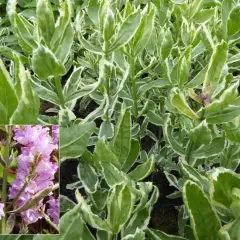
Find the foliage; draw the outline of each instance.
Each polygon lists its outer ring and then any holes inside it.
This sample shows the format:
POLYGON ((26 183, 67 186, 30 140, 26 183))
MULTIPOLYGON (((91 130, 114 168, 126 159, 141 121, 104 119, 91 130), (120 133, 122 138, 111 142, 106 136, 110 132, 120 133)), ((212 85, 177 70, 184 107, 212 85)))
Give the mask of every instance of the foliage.
MULTIPOLYGON (((239 73, 240 51, 239 4, 239 0, 144 0, 130 1, 112 0, 59 1, 51 0, 23 1, 9 0, 1 20, 0 73, 0 100, 1 124, 22 123, 60 124, 60 154, 61 162, 74 158, 79 160, 78 173, 79 181, 67 186, 75 191, 75 202, 61 195, 63 217, 59 229, 64 233, 60 238, 99 239, 185 239, 237 239, 238 233, 239 191, 238 178, 240 151, 240 116, 239 73), (147 228, 153 206, 158 199, 159 191, 148 178, 154 171, 163 169, 170 185, 177 189, 168 198, 182 198, 184 203, 179 209, 179 236, 172 236, 155 229, 147 228), (146 149, 142 141, 147 138, 152 140, 152 146, 146 149), (42 109, 46 102, 48 107, 45 113, 42 109), (82 114, 82 109, 87 113, 90 108, 90 114, 82 114)), ((44 239, 44 236, 35 236, 33 240, 44 239)))

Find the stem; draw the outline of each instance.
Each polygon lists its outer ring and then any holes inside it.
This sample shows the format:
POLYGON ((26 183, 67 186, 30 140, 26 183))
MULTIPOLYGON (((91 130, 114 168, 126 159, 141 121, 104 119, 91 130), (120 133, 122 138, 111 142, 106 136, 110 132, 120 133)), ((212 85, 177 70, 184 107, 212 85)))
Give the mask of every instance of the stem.
MULTIPOLYGON (((30 174, 30 175, 25 178, 25 182, 24 184, 13 200, 6 209, 7 210, 9 210, 14 204, 18 199, 19 197, 26 188, 32 179, 32 175, 33 177, 35 172, 36 166, 35 166, 31 169, 30 174)), ((38 155, 35 160, 35 162, 38 162, 40 155, 38 155)))
POLYGON ((42 215, 48 224, 49 223, 58 233, 59 231, 59 229, 57 225, 55 225, 45 213, 42 213, 42 215))
MULTIPOLYGON (((9 155, 10 151, 11 137, 12 139, 11 131, 11 127, 9 127, 8 130, 8 134, 6 144, 6 154, 4 157, 3 161, 4 161, 6 165, 3 168, 3 178, 2 191, 1 200, 4 205, 4 211, 5 213, 7 198, 7 182, 8 174, 9 160, 10 156, 9 155)), ((5 216, 2 217, 1 222, 1 234, 5 234, 6 226, 6 213, 5 216)))
POLYGON ((59 76, 55 76, 55 84, 57 91, 60 102, 61 107, 65 108, 65 102, 63 94, 61 82, 59 76))
POLYGON ((13 206, 16 201, 17 201, 19 197, 26 188, 27 187, 29 182, 25 181, 24 185, 23 186, 17 194, 11 203, 10 203, 6 209, 7 210, 8 210, 12 207, 10 206, 13 206))
POLYGON ((137 102, 138 104, 137 93, 136 85, 135 70, 135 57, 131 57, 131 72, 132 88, 132 93, 134 104, 134 114, 137 121, 138 119, 138 107, 137 102))

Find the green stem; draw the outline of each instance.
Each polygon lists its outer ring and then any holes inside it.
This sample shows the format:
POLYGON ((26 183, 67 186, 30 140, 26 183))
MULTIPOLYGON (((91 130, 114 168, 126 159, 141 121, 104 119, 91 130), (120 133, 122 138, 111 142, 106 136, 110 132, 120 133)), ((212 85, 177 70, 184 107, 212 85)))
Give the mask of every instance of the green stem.
POLYGON ((57 91, 60 102, 61 107, 64 108, 65 108, 65 102, 63 93, 62 88, 61 82, 59 76, 55 76, 55 84, 57 91))
POLYGON ((131 72, 132 88, 132 93, 134 104, 134 114, 137 121, 138 121, 138 105, 137 92, 136 85, 135 70, 135 59, 136 61, 135 57, 131 57, 131 72))

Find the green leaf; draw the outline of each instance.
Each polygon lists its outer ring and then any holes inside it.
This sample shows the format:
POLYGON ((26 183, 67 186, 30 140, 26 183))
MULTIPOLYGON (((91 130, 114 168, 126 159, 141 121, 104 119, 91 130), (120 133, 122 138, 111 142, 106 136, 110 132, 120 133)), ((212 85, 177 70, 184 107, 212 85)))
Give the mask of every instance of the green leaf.
POLYGON ((52 77, 62 75, 65 73, 65 69, 63 65, 56 57, 51 50, 41 45, 33 52, 32 61, 33 69, 37 76, 41 79, 47 79, 48 77, 52 77))
POLYGON ((12 124, 36 124, 39 113, 40 103, 39 99, 35 92, 32 90, 30 80, 29 72, 26 73, 24 68, 22 64, 20 64, 19 74, 21 87, 21 92, 22 92, 21 96, 19 100, 19 103, 16 109, 11 117, 10 122, 12 124))
POLYGON ((103 161, 101 163, 103 174, 107 183, 110 187, 113 187, 118 184, 122 183, 126 178, 126 176, 120 171, 111 163, 103 161))
MULTIPOLYGON (((27 20, 17 14, 15 14, 14 17, 14 30, 16 33, 18 40, 19 44, 27 54, 31 54, 33 50, 35 50, 37 47, 37 43, 30 29, 29 28, 29 24, 27 27, 27 20)), ((31 28, 33 28, 33 27, 30 23, 31 28)))
POLYGON ((237 117, 235 122, 232 122, 226 123, 222 125, 224 129, 226 134, 226 138, 230 140, 231 142, 236 143, 240 143, 240 119, 238 118, 237 117))
POLYGON ((115 40, 111 45, 109 50, 112 51, 113 51, 127 44, 132 38, 136 32, 139 26, 141 21, 140 22, 141 16, 139 10, 135 12, 130 14, 124 21, 120 27, 120 28, 116 36, 115 40))
POLYGON ((183 200, 190 216, 190 222, 192 227, 194 231, 194 235, 196 239, 207 240, 213 240, 218 239, 217 235, 221 227, 220 221, 212 207, 210 202, 201 189, 198 185, 191 181, 187 181, 184 185, 183 190, 183 200))
POLYGON ((171 0, 172 3, 177 4, 185 4, 183 3, 187 0, 171 0))
POLYGON ((145 233, 139 229, 137 228, 136 232, 134 234, 130 234, 126 236, 123 238, 121 239, 124 240, 145 240, 145 233))
POLYGON ((60 195, 59 198, 60 210, 61 214, 63 212, 71 211, 69 210, 73 209, 76 204, 71 200, 67 197, 63 195, 60 195))
POLYGON ((194 128, 190 130, 189 135, 190 138, 193 142, 194 140, 195 146, 196 148, 202 145, 202 144, 206 145, 211 143, 212 139, 212 137, 210 129, 209 130, 208 125, 206 121, 207 120, 203 120, 199 125, 194 128))
POLYGON ((148 83, 146 83, 140 86, 137 93, 137 97, 140 98, 144 93, 153 88, 163 88, 169 86, 170 86, 170 82, 168 80, 164 79, 160 79, 158 80, 152 81, 148 83))
POLYGON ((229 37, 230 37, 240 31, 240 24, 239 26, 240 18, 240 5, 235 6, 231 11, 227 22, 227 32, 229 37))
POLYGON ((91 194, 96 192, 99 183, 98 176, 94 168, 90 165, 86 163, 79 163, 77 170, 78 172, 78 176, 81 181, 82 184, 86 192, 90 193, 91 194))
POLYGON ((167 234, 161 231, 153 229, 148 228, 146 231, 147 236, 149 237, 153 240, 187 240, 186 238, 178 236, 170 235, 167 234))
POLYGON ((70 0, 65 0, 60 6, 59 10, 60 14, 60 16, 58 20, 57 19, 57 24, 55 25, 55 29, 54 34, 51 40, 50 47, 51 45, 51 49, 58 46, 61 42, 65 34, 66 30, 66 29, 71 21, 72 13, 72 1, 70 0))
POLYGON ((40 80, 36 78, 30 76, 31 84, 34 91, 35 91, 39 98, 40 98, 47 101, 52 103, 58 106, 60 105, 59 99, 57 94, 51 89, 50 89, 43 85, 44 84, 43 81, 40 80))
POLYGON ((102 138, 112 138, 114 134, 114 125, 109 121, 104 121, 101 125, 99 131, 99 136, 97 137, 102 138))
POLYGON ((155 160, 153 158, 149 158, 145 163, 137 166, 134 170, 129 173, 128 174, 128 175, 131 179, 135 181, 139 181, 142 180, 148 176, 153 172, 155 165, 155 160))
POLYGON ((96 237, 97 235, 97 240, 112 240, 110 239, 111 237, 111 236, 108 232, 99 230, 98 229, 97 233, 96 237))
POLYGON ((92 201, 98 210, 103 210, 105 207, 107 203, 107 199, 108 197, 109 191, 105 189, 101 189, 99 190, 94 193, 90 195, 92 201))
POLYGON ((58 45, 53 49, 53 52, 58 60, 62 63, 66 63, 67 59, 68 61, 70 51, 73 44, 74 35, 74 31, 71 23, 69 23, 66 28, 62 38, 58 45))
POLYGON ((140 193, 139 196, 139 202, 136 206, 134 210, 134 212, 140 211, 141 210, 145 208, 148 203, 149 198, 151 195, 153 190, 154 190, 152 182, 138 182, 137 184, 139 188, 140 193))
POLYGON ((153 7, 149 12, 149 13, 144 15, 141 20, 141 22, 134 36, 133 43, 134 52, 134 56, 136 56, 141 52, 142 52, 145 47, 147 44, 151 36, 153 29, 154 26, 155 12, 153 7))
POLYGON ((217 170, 217 169, 212 173, 211 184, 211 198, 213 201, 222 205, 229 209, 234 199, 233 190, 234 188, 239 189, 240 187, 240 177, 235 173, 229 170, 227 170, 223 172, 217 170))
POLYGON ((60 154, 60 159, 63 160, 70 158, 76 158, 80 156, 81 156, 88 144, 90 137, 95 129, 95 125, 94 122, 90 122, 92 123, 87 123, 76 125, 74 125, 68 128, 61 127, 60 130, 60 148, 59 146, 60 154))
POLYGON ((20 59, 22 63, 24 63, 28 62, 28 58, 21 54, 15 51, 11 48, 4 46, 0 46, 0 54, 1 54, 11 60, 15 60, 15 56, 17 55, 20 59))
POLYGON ((55 25, 53 12, 51 6, 51 5, 49 2, 49 0, 39 0, 37 1, 36 14, 38 26, 44 39, 47 43, 50 43, 50 41, 53 35, 55 27, 53 26, 55 25))
POLYGON ((77 118, 76 117, 72 110, 68 108, 61 108, 60 106, 60 112, 59 110, 58 115, 59 125, 63 127, 67 127, 67 126, 71 125, 72 121, 73 121, 77 118))
POLYGON ((178 88, 173 88, 171 93, 170 98, 171 103, 174 107, 178 109, 178 111, 185 115, 191 119, 197 120, 199 118, 195 112, 190 108, 185 98, 184 94, 177 89, 178 88))
POLYGON ((78 37, 80 42, 83 46, 83 47, 89 51, 99 55, 103 55, 103 49, 102 51, 101 47, 93 45, 90 41, 85 39, 80 32, 79 30, 78 35, 78 37))
POLYGON ((164 130, 164 135, 166 139, 174 151, 180 155, 185 155, 185 149, 183 147, 180 143, 176 141, 172 135, 173 128, 172 128, 170 120, 170 116, 168 115, 167 114, 167 118, 165 122, 163 130, 164 130))
POLYGON ((220 77, 226 61, 227 59, 228 48, 228 44, 226 42, 222 41, 221 43, 217 44, 211 57, 208 68, 203 85, 203 92, 205 96, 210 96, 213 94, 217 87, 219 82, 220 77))
POLYGON ((84 224, 83 227, 83 232, 82 236, 84 237, 84 240, 95 240, 95 237, 94 236, 91 232, 86 224, 84 224))
POLYGON ((112 232, 116 234, 120 232, 124 225, 130 217, 133 206, 133 198, 131 193, 127 185, 116 185, 111 191, 108 200, 107 208, 108 210, 108 214, 107 221, 110 227, 112 232))
POLYGON ((204 9, 199 12, 194 16, 193 20, 197 23, 199 24, 209 21, 210 18, 214 16, 215 10, 214 8, 210 9, 204 9))
POLYGON ((135 233, 137 229, 139 229, 143 231, 146 230, 150 220, 150 215, 154 205, 159 197, 159 192, 157 187, 155 186, 153 186, 153 191, 149 200, 146 204, 145 207, 140 210, 135 212, 129 221, 127 226, 126 227, 125 233, 126 237, 128 234, 133 234, 135 233))
POLYGON ((240 115, 240 110, 239 106, 232 106, 234 107, 230 107, 226 108, 220 112, 208 114, 206 117, 207 122, 211 124, 219 124, 229 122, 231 121, 240 115))
POLYGON ((130 109, 125 109, 119 119, 116 127, 115 130, 113 141, 113 151, 118 158, 118 160, 121 166, 125 163, 128 157, 130 150, 131 144, 130 146, 131 136, 131 113, 130 109))
POLYGON ((225 90, 224 91, 220 97, 220 98, 214 101, 210 104, 205 107, 204 109, 209 112, 219 112, 223 110, 225 108, 231 104, 235 104, 234 103, 238 96, 238 90, 239 82, 237 82, 229 86, 230 87, 225 90))
POLYGON ((96 144, 94 154, 94 159, 96 166, 96 167, 100 168, 100 165, 98 165, 102 162, 111 163, 118 168, 119 166, 120 168, 120 164, 117 157, 112 151, 108 145, 106 144, 104 140, 100 139, 96 144))
POLYGON ((218 155, 224 150, 225 146, 225 138, 223 137, 217 137, 212 140, 211 144, 205 145, 203 145, 199 148, 194 151, 193 151, 191 155, 195 158, 201 159, 202 158, 207 158, 212 156, 216 156, 218 155))
POLYGON ((57 236, 56 235, 56 239, 62 240, 69 239, 77 239, 82 235, 83 231, 83 222, 81 218, 80 206, 79 204, 74 207, 74 208, 63 215, 60 220, 60 230, 61 234, 57 236))
POLYGON ((17 107, 18 103, 18 101, 11 78, 4 65, 3 61, 0 59, 0 105, 0 111, 1 115, 5 116, 5 118, 1 118, 0 121, 1 124, 5 124, 9 123, 9 120, 13 113, 17 107))
POLYGON ((178 163, 179 170, 182 176, 188 180, 190 180, 196 183, 200 186, 202 186, 203 190, 207 192, 209 191, 209 183, 208 178, 203 175, 200 173, 193 167, 185 163, 181 162, 178 163))
POLYGON ((88 5, 87 11, 88 15, 91 20, 95 25, 95 26, 99 26, 99 22, 98 15, 99 7, 100 5, 98 0, 89 0, 88 5))
POLYGON ((157 126, 162 126, 164 125, 164 121, 163 116, 156 114, 155 111, 149 110, 147 113, 147 117, 150 122, 157 126))
POLYGON ((138 156, 140 151, 140 145, 138 140, 134 139, 132 139, 131 142, 131 146, 129 154, 126 161, 122 167, 122 171, 127 172, 128 172, 137 159, 138 156))
POLYGON ((225 225, 221 228, 219 232, 219 236, 220 240, 238 240, 239 236, 240 222, 239 220, 235 220, 225 225))
POLYGON ((60 112, 59 110, 58 115, 59 118, 58 119, 59 125, 63 127, 67 127, 67 126, 71 125, 72 121, 73 121, 77 118, 76 117, 72 111, 71 109, 67 108, 60 108, 60 112))
POLYGON ((172 34, 169 28, 165 31, 165 33, 161 44, 160 53, 162 60, 163 61, 168 57, 171 52, 172 48, 174 44, 172 36, 172 34))
POLYGON ((100 230, 107 231, 111 231, 111 230, 108 224, 105 220, 103 220, 97 215, 92 212, 90 208, 87 204, 83 197, 81 195, 77 189, 76 194, 76 198, 80 206, 81 211, 85 221, 93 228, 100 230))
POLYGON ((83 69, 83 67, 77 67, 79 68, 74 68, 74 69, 71 74, 66 83, 64 86, 63 93, 66 99, 74 93, 79 85, 79 84, 81 81, 81 76, 83 69))
POLYGON ((104 19, 103 22, 103 31, 102 35, 105 42, 109 41, 113 38, 115 31, 115 17, 113 12, 110 7, 106 7, 106 8, 102 16, 100 16, 104 19))
POLYGON ((222 17, 221 21, 223 26, 223 37, 226 41, 227 39, 227 26, 230 13, 233 8, 235 4, 235 1, 223 0, 222 2, 221 11, 222 17))

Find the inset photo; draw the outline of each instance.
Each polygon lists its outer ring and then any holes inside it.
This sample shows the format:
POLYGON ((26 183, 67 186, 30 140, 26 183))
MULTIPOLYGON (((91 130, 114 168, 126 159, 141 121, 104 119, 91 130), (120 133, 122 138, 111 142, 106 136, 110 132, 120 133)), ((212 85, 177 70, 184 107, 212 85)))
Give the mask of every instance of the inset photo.
POLYGON ((40 125, 1 125, 0 128, 0 215, 0 234, 8 235, 9 234, 59 234, 59 148, 58 144, 59 140, 59 129, 57 125, 44 126, 40 125))

